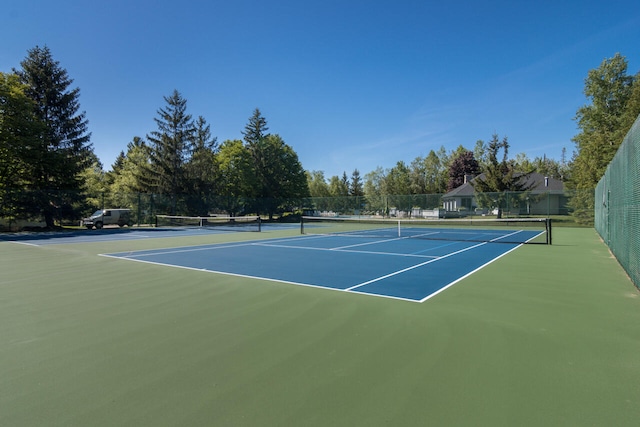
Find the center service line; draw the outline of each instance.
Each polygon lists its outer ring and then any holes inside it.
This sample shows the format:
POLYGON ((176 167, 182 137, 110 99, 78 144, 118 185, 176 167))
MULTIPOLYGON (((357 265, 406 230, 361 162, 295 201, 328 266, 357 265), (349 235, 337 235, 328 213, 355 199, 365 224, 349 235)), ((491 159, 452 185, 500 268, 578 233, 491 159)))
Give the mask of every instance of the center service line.
POLYGON ((379 277, 345 289, 345 290, 350 291, 369 284, 400 274, 405 272, 440 260, 466 251, 472 249, 482 246, 489 242, 484 242, 473 246, 439 257, 407 268, 379 277))

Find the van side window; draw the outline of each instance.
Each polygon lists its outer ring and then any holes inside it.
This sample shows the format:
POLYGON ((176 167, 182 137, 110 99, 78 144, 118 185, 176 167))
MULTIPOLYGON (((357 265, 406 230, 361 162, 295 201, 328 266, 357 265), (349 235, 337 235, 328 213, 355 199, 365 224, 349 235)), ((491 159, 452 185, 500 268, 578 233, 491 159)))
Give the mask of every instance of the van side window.
POLYGON ((111 211, 107 210, 106 212, 105 210, 104 216, 111 216, 111 211))

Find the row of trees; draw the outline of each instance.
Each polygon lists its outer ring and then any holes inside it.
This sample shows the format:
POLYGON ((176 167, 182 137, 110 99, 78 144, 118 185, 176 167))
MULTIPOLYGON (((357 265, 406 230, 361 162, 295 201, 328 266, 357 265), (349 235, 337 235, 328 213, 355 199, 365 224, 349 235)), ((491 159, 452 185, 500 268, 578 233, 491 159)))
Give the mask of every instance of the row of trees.
MULTIPOLYGON (((420 197, 426 195, 438 195, 452 190, 463 184, 470 178, 476 178, 472 184, 479 193, 523 192, 530 189, 525 187, 524 178, 533 172, 538 172, 547 176, 563 178, 568 169, 566 162, 561 163, 542 157, 530 161, 524 153, 513 159, 508 158, 509 144, 507 136, 501 139, 495 133, 487 143, 481 140, 477 141, 473 151, 460 146, 448 154, 443 146, 438 152, 431 150, 427 157, 416 157, 409 166, 401 160, 392 168, 384 170, 380 167, 366 175, 363 182, 358 169, 354 170, 350 180, 345 171, 341 177, 333 176, 327 181, 321 171, 308 172, 309 188, 316 205, 322 209, 343 211, 360 209, 365 203, 361 200, 343 200, 348 196, 357 198, 364 195, 369 210, 383 211, 389 209, 390 205, 406 212, 414 208, 432 209, 440 206, 442 197, 420 197)), ((497 206, 490 207, 500 207, 500 197, 497 206)))
POLYGON ((0 73, 0 218, 44 217, 48 227, 54 227, 54 216, 77 217, 105 204, 105 194, 109 194, 108 203, 112 206, 133 206, 135 197, 131 193, 151 193, 163 196, 169 201, 162 207, 164 213, 208 214, 215 208, 233 214, 248 210, 271 215, 283 208, 282 203, 309 196, 306 175, 294 150, 278 134, 269 134, 266 120, 257 108, 245 128, 242 140, 228 140, 219 145, 202 115, 195 120, 187 111, 187 101, 176 91, 165 99, 166 105, 158 110, 155 120, 157 128, 147 134, 146 138, 134 137, 117 159, 110 172, 105 172, 91 145, 86 117, 79 107, 79 88, 70 88, 73 81, 52 55, 49 49, 36 47, 29 51, 19 70, 14 69, 12 73, 0 73), (264 201, 257 205, 249 200, 264 201))
POLYGON ((267 122, 258 108, 254 111, 243 131, 244 140, 227 140, 219 145, 216 138, 211 135, 210 126, 202 116, 193 121, 192 116, 186 113, 186 101, 176 89, 172 95, 164 98, 166 106, 158 110, 155 120, 158 129, 149 133, 146 138, 136 137, 128 144, 126 153, 121 151, 110 172, 104 173, 99 163, 86 173, 87 182, 92 182, 91 189, 94 194, 108 193, 112 195, 111 203, 122 206, 134 205, 136 193, 150 193, 169 196, 165 212, 169 214, 206 215, 215 211, 221 211, 234 215, 249 211, 271 215, 285 208, 284 204, 309 196, 305 172, 295 152, 278 134, 268 134, 267 122))
MULTIPOLYGON (((465 176, 485 174, 485 179, 475 181, 475 187, 478 192, 524 191, 521 178, 532 172, 562 180, 570 190, 577 190, 571 202, 572 211, 582 222, 591 222, 593 217, 593 197, 591 191, 595 187, 628 131, 640 113, 640 73, 628 75, 628 61, 621 55, 617 53, 614 57, 604 60, 598 68, 588 71, 584 90, 588 103, 578 109, 575 119, 580 132, 572 139, 576 148, 571 159, 567 160, 566 149, 563 149, 562 158, 558 161, 542 156, 531 160, 523 152, 510 159, 508 157, 509 142, 505 136, 500 142, 497 134, 487 143, 479 139, 471 150, 461 145, 448 153, 443 146, 437 151, 431 150, 426 157, 417 157, 409 165, 401 161, 391 168, 386 170, 379 168, 365 175, 363 189, 364 195, 370 199, 383 196, 398 195, 440 194, 452 190, 464 183, 465 176), (498 161, 498 153, 502 149, 502 158, 498 161)), ((314 171, 309 174, 311 195, 317 197, 354 195, 352 182, 361 182, 359 170, 355 170, 350 183, 345 172, 341 178, 333 175, 327 184, 322 172, 314 171)))
POLYGON ((531 160, 524 154, 519 154, 513 159, 508 158, 509 144, 507 136, 501 139, 495 133, 488 142, 478 139, 472 151, 461 145, 448 153, 443 146, 437 151, 431 150, 426 157, 416 157, 410 164, 400 161, 390 169, 385 170, 380 167, 368 173, 362 178, 358 169, 353 170, 350 180, 345 171, 341 177, 333 176, 327 180, 322 171, 307 172, 311 196, 317 198, 328 197, 365 196, 369 198, 394 195, 408 195, 441 194, 452 190, 463 184, 470 177, 476 177, 482 173, 486 174, 486 184, 478 191, 520 191, 521 187, 520 182, 522 177, 532 172, 536 172, 563 180, 567 178, 569 171, 569 164, 564 160, 560 162, 544 157, 539 157, 531 160), (498 158, 502 151, 502 159, 498 158))
MULTIPOLYGON (((379 167, 363 176, 357 168, 351 174, 326 178, 322 171, 304 171, 295 152, 279 135, 268 133, 267 121, 256 108, 242 132, 243 139, 223 141, 220 145, 202 115, 194 119, 187 111, 187 100, 177 91, 164 98, 165 105, 157 111, 156 128, 144 137, 135 136, 107 173, 93 151, 86 118, 79 105, 79 89, 70 87, 73 81, 47 48, 34 47, 20 64, 21 68, 10 73, 0 73, 0 217, 44 216, 48 226, 53 226, 54 213, 62 208, 82 213, 105 204, 104 194, 111 195, 107 203, 113 206, 133 206, 136 193, 158 194, 167 200, 162 213, 205 214, 218 210, 233 214, 248 212, 273 214, 295 205, 303 197, 323 198, 349 196, 355 200, 394 195, 442 194, 462 184, 466 176, 484 173, 484 179, 477 182, 477 191, 517 191, 521 176, 534 171, 561 179, 574 189, 593 189, 640 110, 640 75, 627 75, 627 60, 619 54, 602 62, 599 68, 590 71, 585 81, 585 94, 589 102, 577 111, 576 120, 580 132, 574 139, 576 150, 569 162, 564 151, 560 162, 543 157, 530 160, 524 153, 508 159, 509 140, 494 134, 490 142, 477 141, 472 150, 461 146, 449 152, 443 147, 407 164, 401 160, 386 171, 379 167)), ((592 210, 593 200, 574 200, 575 212, 587 214, 592 210)))

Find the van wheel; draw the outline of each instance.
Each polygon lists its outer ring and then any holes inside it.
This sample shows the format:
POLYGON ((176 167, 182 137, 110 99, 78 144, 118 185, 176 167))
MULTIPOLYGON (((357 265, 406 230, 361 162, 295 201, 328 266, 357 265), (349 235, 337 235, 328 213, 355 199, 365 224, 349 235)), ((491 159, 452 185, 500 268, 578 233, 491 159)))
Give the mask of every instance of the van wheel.
POLYGON ((95 225, 96 229, 101 229, 103 227, 103 223, 101 222, 96 222, 95 225))

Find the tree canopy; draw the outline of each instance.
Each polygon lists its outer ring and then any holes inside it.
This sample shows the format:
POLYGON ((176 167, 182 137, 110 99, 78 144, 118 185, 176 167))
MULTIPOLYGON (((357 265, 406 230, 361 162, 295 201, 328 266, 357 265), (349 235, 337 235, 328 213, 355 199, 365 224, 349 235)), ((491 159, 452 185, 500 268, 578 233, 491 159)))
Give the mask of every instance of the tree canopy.
POLYGON ((72 209, 82 202, 82 172, 95 158, 90 141, 90 135, 85 113, 80 111, 79 97, 80 89, 70 87, 73 82, 68 73, 54 58, 49 48, 36 46, 28 51, 27 57, 21 62, 21 69, 13 71, 22 85, 19 90, 15 82, 10 83, 21 108, 29 108, 22 111, 22 119, 30 123, 24 130, 31 135, 22 134, 28 139, 14 140, 20 147, 20 154, 16 161, 20 164, 22 177, 21 188, 30 191, 28 200, 22 200, 21 207, 30 215, 44 215, 47 226, 53 227, 55 210, 61 208, 72 209), (30 108, 22 102, 25 97, 29 99, 30 108))
POLYGON ((506 192, 521 192, 529 190, 524 179, 527 174, 517 172, 515 166, 514 162, 510 161, 508 157, 509 144, 506 136, 500 141, 499 136, 494 134, 487 148, 487 164, 482 175, 475 179, 472 184, 477 193, 479 203, 484 207, 498 209, 498 218, 502 218, 502 212, 506 198, 506 192), (498 160, 498 154, 502 149, 502 159, 498 160))
MULTIPOLYGON (((560 162, 543 155, 531 159, 524 152, 508 158, 509 143, 506 137, 500 140, 496 133, 488 143, 478 139, 471 150, 461 145, 449 151, 443 147, 428 150, 427 155, 398 161, 388 169, 378 168, 363 175, 357 167, 352 173, 326 177, 323 171, 305 171, 296 152, 279 134, 270 134, 267 120, 256 107, 241 132, 242 138, 218 142, 207 120, 187 112, 187 100, 175 89, 171 95, 163 97, 165 104, 156 111, 155 128, 143 137, 134 137, 107 173, 93 151, 86 114, 80 110, 79 88, 73 88, 68 72, 54 59, 49 48, 36 46, 11 74, 0 73, 0 213, 3 217, 21 216, 42 217, 52 227, 54 215, 63 211, 79 213, 108 203, 114 207, 130 207, 139 202, 141 192, 150 195, 154 208, 166 213, 205 215, 216 212, 276 214, 296 205, 295 201, 310 195, 318 198, 339 197, 352 198, 351 203, 325 204, 326 209, 359 210, 365 201, 375 212, 388 213, 390 209, 436 208, 440 199, 415 197, 419 195, 442 194, 463 184, 467 176, 481 175, 474 182, 476 191, 486 193, 526 191, 523 177, 533 172, 560 179, 573 189, 585 190, 586 197, 574 196, 571 201, 576 215, 592 216, 593 202, 588 195, 599 179, 640 111, 640 74, 629 75, 627 59, 619 54, 603 60, 600 66, 588 72, 584 87, 587 103, 578 109, 575 118, 579 132, 573 139, 575 150, 571 161, 567 161, 565 148, 560 162)), ((500 198, 482 201, 500 207, 500 198)))
POLYGON ((628 62, 622 55, 617 54, 613 57, 604 60, 598 68, 589 71, 585 83, 584 92, 590 102, 578 109, 575 119, 580 130, 573 140, 576 145, 576 151, 572 163, 572 178, 570 184, 575 188, 594 188, 612 159, 634 121, 640 112, 640 90, 638 82, 639 75, 631 76, 627 74, 628 62))
POLYGON ((449 170, 449 181, 447 190, 450 191, 462 185, 466 182, 467 177, 475 177, 480 171, 479 165, 474 156, 474 152, 466 150, 459 155, 452 161, 449 170))

